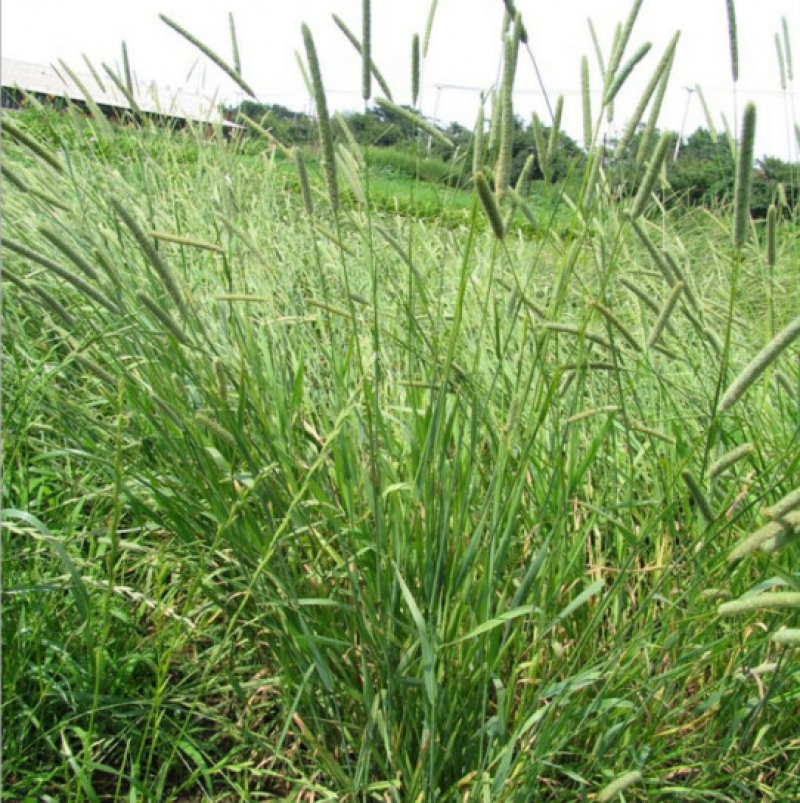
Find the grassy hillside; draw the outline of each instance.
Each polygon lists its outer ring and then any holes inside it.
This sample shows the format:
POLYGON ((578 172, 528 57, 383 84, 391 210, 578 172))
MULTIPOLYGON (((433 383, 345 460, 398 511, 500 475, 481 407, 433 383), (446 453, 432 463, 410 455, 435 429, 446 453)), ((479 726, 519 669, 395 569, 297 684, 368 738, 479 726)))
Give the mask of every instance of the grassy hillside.
POLYGON ((537 188, 521 208, 506 190, 496 233, 476 192, 387 174, 369 152, 338 143, 339 204, 310 153, 300 154, 312 180, 304 203, 295 161, 278 152, 152 128, 122 129, 44 111, 4 116, 3 305, 3 797, 9 800, 619 800, 789 800, 798 794, 799 639, 800 378, 798 368, 800 238, 796 217, 777 207, 770 228, 749 222, 743 190, 736 209, 665 211, 646 185, 638 201, 620 201, 605 180, 595 142, 585 182, 573 190, 537 188))

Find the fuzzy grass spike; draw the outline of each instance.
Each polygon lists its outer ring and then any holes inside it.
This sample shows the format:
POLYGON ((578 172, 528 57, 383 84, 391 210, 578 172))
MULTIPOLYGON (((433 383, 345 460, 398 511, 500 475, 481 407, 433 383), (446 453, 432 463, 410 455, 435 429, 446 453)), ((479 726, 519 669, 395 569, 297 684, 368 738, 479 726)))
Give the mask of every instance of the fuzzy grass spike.
POLYGON ((763 592, 750 595, 722 604, 717 608, 720 616, 735 615, 764 610, 800 609, 800 592, 763 592))
POLYGON ((800 334, 800 316, 786 326, 773 340, 768 343, 742 371, 730 386, 723 396, 719 404, 720 413, 731 409, 779 356, 800 334))
POLYGON ((742 127, 742 131, 737 160, 734 199, 734 245, 736 249, 740 249, 746 241, 749 229, 750 203, 756 123, 756 108, 751 102, 745 109, 742 127))
POLYGON ((338 210, 339 204, 339 197, 335 155, 332 132, 325 93, 316 49, 311 31, 304 22, 301 27, 307 59, 314 100, 316 105, 318 128, 322 150, 322 162, 331 205, 334 211, 338 210))

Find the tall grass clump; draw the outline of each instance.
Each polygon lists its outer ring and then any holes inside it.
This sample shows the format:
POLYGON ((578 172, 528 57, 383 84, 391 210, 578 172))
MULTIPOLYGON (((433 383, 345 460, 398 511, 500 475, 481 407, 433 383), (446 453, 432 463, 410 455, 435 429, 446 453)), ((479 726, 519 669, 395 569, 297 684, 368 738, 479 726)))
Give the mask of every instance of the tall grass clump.
MULTIPOLYGON (((796 670, 800 461, 797 433, 797 212, 782 206, 769 258, 744 237, 731 253, 731 232, 744 204, 677 210, 661 177, 672 135, 649 145, 634 199, 621 198, 605 171, 601 132, 611 106, 636 109, 654 136, 675 50, 671 41, 642 98, 623 103, 637 58, 635 2, 609 50, 596 109, 587 104, 588 167, 560 152, 560 119, 535 135, 542 182, 508 171, 502 203, 492 183, 506 112, 494 103, 491 142, 456 151, 439 126, 383 96, 375 102, 447 148, 447 161, 422 156, 418 136, 383 150, 330 117, 311 30, 299 31, 320 126, 313 143, 280 142, 257 120, 229 143, 137 118, 130 127, 110 125, 101 148, 90 142, 96 119, 41 106, 5 113, 3 131, 3 784, 8 800, 226 800, 549 801, 640 799, 790 800, 797 792, 796 670)), ((514 3, 506 2, 509 62, 528 37, 514 3)), ((366 23, 362 17, 360 78, 377 77, 366 23)), ((432 35, 435 0, 419 48, 421 60, 444 38, 432 35)), ((232 72, 245 80, 232 27, 232 72)), ((552 117, 568 120, 568 95, 552 117)))

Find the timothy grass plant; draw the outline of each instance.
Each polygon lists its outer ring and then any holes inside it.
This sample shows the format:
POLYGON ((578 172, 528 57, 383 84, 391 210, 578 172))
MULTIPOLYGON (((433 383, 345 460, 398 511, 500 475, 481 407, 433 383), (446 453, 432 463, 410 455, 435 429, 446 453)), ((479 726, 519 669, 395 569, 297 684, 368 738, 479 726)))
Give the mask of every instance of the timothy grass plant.
MULTIPOLYGON (((200 131, 112 127, 99 148, 89 140, 96 121, 41 108, 19 114, 4 138, 3 290, 3 664, 4 796, 32 800, 563 800, 590 799, 785 800, 796 794, 798 675, 792 656, 798 587, 797 526, 785 501, 800 483, 795 362, 785 358, 797 331, 799 241, 778 224, 770 296, 753 238, 736 238, 737 281, 730 271, 734 210, 669 212, 653 199, 667 138, 655 149, 632 210, 619 202, 603 175, 600 127, 642 51, 625 54, 641 3, 635 3, 600 82, 607 96, 585 125, 590 170, 554 193, 534 232, 525 222, 538 201, 509 189, 498 202, 478 154, 476 189, 440 196, 440 217, 373 201, 384 164, 320 123, 322 157, 202 139, 200 131), (774 548, 731 551, 770 517, 777 516, 774 548), (728 365, 742 390, 719 399, 728 365), (778 347, 765 327, 768 306, 779 325, 778 347)), ((324 72, 304 27, 310 81, 321 92, 324 72)), ((243 80, 237 47, 233 68, 214 52, 214 63, 243 80)), ((365 84, 379 56, 363 43, 365 84)), ((667 77, 674 42, 656 73, 667 77)), ((435 1, 421 45, 428 52, 435 1)), ((408 157, 422 165, 421 149, 411 142, 408 157)))

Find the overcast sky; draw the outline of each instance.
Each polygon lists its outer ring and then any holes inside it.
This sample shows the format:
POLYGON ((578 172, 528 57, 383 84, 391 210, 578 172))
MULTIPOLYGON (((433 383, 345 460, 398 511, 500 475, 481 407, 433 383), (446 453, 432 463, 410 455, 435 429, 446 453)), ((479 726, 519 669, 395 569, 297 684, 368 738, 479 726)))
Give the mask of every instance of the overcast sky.
MULTIPOLYGON (((332 21, 332 12, 340 15, 360 38, 361 0, 134 0, 2 0, 2 56, 45 64, 62 58, 76 70, 84 69, 83 53, 95 63, 120 63, 120 43, 125 40, 137 78, 235 100, 241 96, 228 78, 158 19, 159 11, 171 17, 229 60, 231 52, 227 13, 234 13, 244 76, 262 101, 310 111, 310 104, 294 56, 302 47, 300 24, 307 21, 315 36, 330 106, 341 109, 362 109, 360 59, 332 21)), ((685 134, 705 125, 701 104, 685 88, 701 85, 720 131, 723 114, 736 127, 725 0, 644 0, 627 53, 647 41, 654 45, 620 94, 610 133, 620 130, 674 31, 682 31, 675 64, 660 127, 680 130, 686 113, 685 134)), ((770 154, 795 160, 800 158, 792 127, 800 118, 800 0, 739 0, 736 4, 739 39, 738 117, 748 99, 758 105, 756 156, 770 154), (782 93, 775 41, 783 15, 788 21, 796 80, 782 93)), ((500 31, 504 9, 501 0, 439 0, 428 57, 423 66, 421 108, 427 115, 472 126, 477 112, 480 90, 487 90, 497 77, 501 51, 500 31)), ((600 76, 587 21, 591 17, 607 60, 616 23, 626 18, 630 0, 516 0, 528 30, 530 44, 549 97, 565 96, 564 126, 574 138, 581 140, 580 58, 589 56, 593 91, 599 90, 600 76)), ((373 54, 397 101, 410 104, 410 52, 413 33, 423 34, 431 0, 373 0, 373 54)), ((515 111, 526 120, 534 110, 546 121, 547 110, 530 57, 522 52, 516 84, 515 111)))

